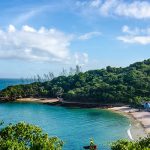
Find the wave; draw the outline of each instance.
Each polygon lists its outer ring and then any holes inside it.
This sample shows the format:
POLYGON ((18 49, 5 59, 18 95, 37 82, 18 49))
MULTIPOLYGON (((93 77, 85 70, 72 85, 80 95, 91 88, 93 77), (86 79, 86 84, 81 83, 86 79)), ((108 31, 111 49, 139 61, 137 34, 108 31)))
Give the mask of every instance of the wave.
POLYGON ((128 128, 127 133, 130 139, 133 140, 134 140, 131 134, 131 123, 129 126, 129 130, 128 128))

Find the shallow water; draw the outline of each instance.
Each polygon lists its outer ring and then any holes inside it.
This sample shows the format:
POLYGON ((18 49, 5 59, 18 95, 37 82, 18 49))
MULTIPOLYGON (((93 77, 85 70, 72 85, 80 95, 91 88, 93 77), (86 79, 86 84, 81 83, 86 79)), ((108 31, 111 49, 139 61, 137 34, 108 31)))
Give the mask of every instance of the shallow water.
POLYGON ((83 146, 88 145, 89 139, 93 138, 95 142, 98 146, 100 150, 108 150, 111 142, 118 139, 123 138, 128 138, 127 131, 129 127, 130 122, 128 118, 121 115, 106 110, 94 109, 85 109, 69 108, 39 104, 29 103, 4 103, 0 105, 0 120, 2 120, 6 123, 4 125, 11 123, 16 123, 20 121, 25 121, 42 127, 45 132, 49 133, 50 136, 57 136, 62 139, 65 143, 63 150, 81 150, 83 146))

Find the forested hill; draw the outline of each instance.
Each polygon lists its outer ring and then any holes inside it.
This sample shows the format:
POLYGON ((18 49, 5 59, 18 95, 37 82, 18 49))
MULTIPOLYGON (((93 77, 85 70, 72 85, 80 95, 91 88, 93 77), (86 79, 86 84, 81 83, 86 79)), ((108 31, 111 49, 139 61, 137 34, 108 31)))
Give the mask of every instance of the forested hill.
POLYGON ((9 87, 5 89, 0 92, 0 97, 11 100, 22 97, 54 97, 61 96, 67 101, 78 101, 82 102, 86 101, 90 102, 109 103, 119 102, 128 103, 133 103, 138 104, 142 101, 150 101, 150 59, 138 62, 124 68, 116 68, 108 66, 106 69, 91 70, 84 73, 80 72, 80 73, 74 75, 64 76, 60 76, 55 78, 50 81, 44 82, 36 82, 31 84, 25 85, 20 85, 9 87))

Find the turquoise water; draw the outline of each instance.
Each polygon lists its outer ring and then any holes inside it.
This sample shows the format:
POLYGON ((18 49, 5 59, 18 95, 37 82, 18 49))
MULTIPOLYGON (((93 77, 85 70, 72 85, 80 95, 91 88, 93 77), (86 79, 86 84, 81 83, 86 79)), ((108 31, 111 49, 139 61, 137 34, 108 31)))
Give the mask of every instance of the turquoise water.
MULTIPOLYGON (((63 150, 82 150, 83 145, 88 145, 90 138, 94 138, 95 142, 98 146, 100 150, 110 150, 109 146, 111 142, 121 138, 128 138, 127 131, 129 127, 130 122, 127 118, 123 116, 106 110, 90 109, 64 108, 66 107, 50 106, 41 104, 25 103, 4 103, 0 105, 0 120, 2 120, 6 123, 4 125, 11 123, 16 123, 20 121, 25 121, 42 127, 45 132, 49 133, 50 136, 57 136, 62 139, 65 143, 63 150)), ((0 79, 0 89, 6 88, 6 87, 11 85, 22 84, 22 81, 19 79, 0 79)))
POLYGON ((69 108, 39 104, 27 103, 4 103, 0 105, 0 120, 3 120, 5 122, 4 126, 10 123, 16 123, 20 121, 25 121, 33 124, 38 125, 43 128, 44 131, 49 133, 50 136, 57 136, 62 139, 65 143, 64 150, 82 150, 83 145, 88 145, 89 140, 92 136, 99 148, 99 150, 109 150, 109 146, 110 142, 122 138, 128 138, 127 131, 129 127, 130 121, 125 117, 120 115, 106 110, 94 109, 85 109, 69 108))

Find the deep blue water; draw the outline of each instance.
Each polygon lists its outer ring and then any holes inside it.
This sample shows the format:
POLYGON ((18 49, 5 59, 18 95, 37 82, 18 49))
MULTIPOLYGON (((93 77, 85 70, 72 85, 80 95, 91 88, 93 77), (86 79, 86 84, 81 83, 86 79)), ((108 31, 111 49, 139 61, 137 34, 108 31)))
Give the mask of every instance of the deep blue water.
MULTIPOLYGON (((4 125, 11 123, 16 123, 20 121, 25 121, 33 124, 42 127, 45 132, 49 133, 50 136, 57 136, 62 139, 65 143, 64 150, 82 150, 83 145, 88 145, 90 138, 93 138, 95 142, 98 146, 100 150, 110 150, 109 146, 112 141, 122 138, 128 138, 127 131, 130 123, 127 117, 105 110, 95 109, 79 109, 45 105, 41 104, 25 103, 2 103, 0 106, 0 120, 2 120, 6 123, 4 125)), ((0 80, 0 89, 7 87, 8 85, 12 85, 17 84, 22 82, 19 80, 0 80)))

